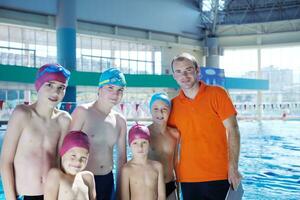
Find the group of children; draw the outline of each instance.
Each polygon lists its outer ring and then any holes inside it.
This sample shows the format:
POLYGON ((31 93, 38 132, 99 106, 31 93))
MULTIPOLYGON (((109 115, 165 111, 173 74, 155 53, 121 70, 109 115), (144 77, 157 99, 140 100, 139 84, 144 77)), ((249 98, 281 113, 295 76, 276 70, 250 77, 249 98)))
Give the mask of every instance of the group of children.
POLYGON ((70 116, 67 112, 57 109, 57 105, 61 102, 65 94, 70 72, 59 64, 48 64, 43 66, 38 70, 35 83, 35 87, 37 91, 37 101, 30 105, 18 105, 14 110, 8 123, 1 154, 1 174, 6 200, 16 200, 19 196, 23 196, 24 200, 31 199, 59 200, 140 199, 177 199, 175 167, 178 158, 177 149, 179 141, 179 134, 177 130, 166 125, 170 113, 171 103, 165 93, 157 93, 152 96, 150 103, 150 107, 153 123, 147 127, 141 124, 134 125, 128 132, 128 140, 132 153, 132 160, 127 162, 126 144, 127 128, 125 117, 111 108, 121 102, 126 84, 124 74, 114 67, 104 71, 101 75, 99 81, 98 97, 96 101, 78 106, 70 116), (113 167, 113 150, 115 145, 118 152, 116 190, 114 186, 113 167))

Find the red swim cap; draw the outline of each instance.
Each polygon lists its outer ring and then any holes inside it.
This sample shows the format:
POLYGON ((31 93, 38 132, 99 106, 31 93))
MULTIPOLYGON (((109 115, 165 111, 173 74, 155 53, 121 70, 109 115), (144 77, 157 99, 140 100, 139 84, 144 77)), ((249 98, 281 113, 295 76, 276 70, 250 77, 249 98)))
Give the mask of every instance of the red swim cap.
POLYGON ((132 126, 129 131, 128 139, 129 145, 136 139, 145 139, 149 141, 150 143, 150 133, 149 129, 145 126, 140 124, 135 124, 137 125, 132 126))
POLYGON ((39 90, 42 85, 46 82, 53 81, 58 81, 62 83, 66 83, 68 80, 70 76, 70 72, 59 64, 45 64, 38 70, 35 82, 35 87, 37 91, 39 90))
POLYGON ((90 144, 89 139, 87 134, 81 131, 70 131, 65 137, 63 141, 63 143, 61 147, 59 152, 60 156, 63 156, 66 152, 72 148, 77 147, 79 147, 87 149, 89 152, 90 144))

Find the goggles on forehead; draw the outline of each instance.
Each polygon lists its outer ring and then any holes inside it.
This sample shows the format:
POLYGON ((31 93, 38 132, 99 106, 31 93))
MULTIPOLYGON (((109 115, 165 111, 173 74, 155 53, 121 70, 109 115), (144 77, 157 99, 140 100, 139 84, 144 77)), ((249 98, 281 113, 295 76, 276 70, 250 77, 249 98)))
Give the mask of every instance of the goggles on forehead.
POLYGON ((46 67, 40 72, 38 74, 37 78, 39 78, 45 74, 46 73, 56 73, 60 72, 63 73, 64 76, 67 80, 70 76, 70 71, 66 69, 60 65, 56 64, 52 64, 54 65, 50 65, 46 67))
POLYGON ((99 84, 100 86, 106 84, 110 84, 114 85, 125 86, 126 84, 125 80, 123 79, 125 78, 119 77, 112 77, 110 78, 99 82, 99 84))

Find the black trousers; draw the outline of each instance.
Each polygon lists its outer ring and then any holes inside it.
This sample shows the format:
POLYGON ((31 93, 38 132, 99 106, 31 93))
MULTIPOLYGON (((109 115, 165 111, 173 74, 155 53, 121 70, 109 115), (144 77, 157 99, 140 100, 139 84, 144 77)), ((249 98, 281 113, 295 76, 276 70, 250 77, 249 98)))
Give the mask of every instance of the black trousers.
POLYGON ((181 183, 181 187, 183 198, 185 200, 224 200, 228 191, 230 185, 227 180, 221 180, 219 181, 198 182, 194 183, 195 182, 189 183, 181 183))

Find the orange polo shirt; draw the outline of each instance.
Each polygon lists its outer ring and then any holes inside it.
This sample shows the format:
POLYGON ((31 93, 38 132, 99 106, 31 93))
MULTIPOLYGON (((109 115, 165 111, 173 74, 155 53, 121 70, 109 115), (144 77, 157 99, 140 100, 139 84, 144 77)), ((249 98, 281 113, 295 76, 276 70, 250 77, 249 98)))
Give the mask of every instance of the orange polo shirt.
POLYGON ((179 95, 172 99, 172 108, 168 124, 178 129, 181 135, 180 158, 178 166, 176 167, 177 177, 179 182, 201 182, 228 179, 228 156, 226 130, 222 122, 229 117, 237 114, 234 106, 228 94, 223 88, 216 86, 211 86, 207 85, 203 82, 201 82, 199 90, 195 98, 194 99, 190 99, 185 96, 182 90, 180 91, 179 95))

